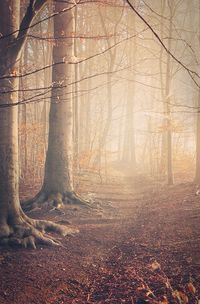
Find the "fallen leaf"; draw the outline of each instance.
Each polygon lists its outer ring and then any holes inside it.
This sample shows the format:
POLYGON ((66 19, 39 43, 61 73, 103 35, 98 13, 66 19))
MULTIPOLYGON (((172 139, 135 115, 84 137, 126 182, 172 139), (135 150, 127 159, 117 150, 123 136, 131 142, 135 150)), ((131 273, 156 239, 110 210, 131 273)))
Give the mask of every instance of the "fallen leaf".
POLYGON ((178 299, 180 304, 188 304, 189 302, 187 295, 181 291, 175 290, 172 294, 175 299, 178 299))
POLYGON ((153 271, 157 270, 161 268, 161 265, 156 261, 154 261, 150 266, 153 271))
POLYGON ((164 296, 162 300, 158 302, 160 303, 158 304, 169 304, 169 303, 166 297, 164 296))
POLYGON ((196 293, 196 289, 194 285, 190 282, 190 284, 189 282, 186 286, 186 288, 190 293, 195 294, 196 293))

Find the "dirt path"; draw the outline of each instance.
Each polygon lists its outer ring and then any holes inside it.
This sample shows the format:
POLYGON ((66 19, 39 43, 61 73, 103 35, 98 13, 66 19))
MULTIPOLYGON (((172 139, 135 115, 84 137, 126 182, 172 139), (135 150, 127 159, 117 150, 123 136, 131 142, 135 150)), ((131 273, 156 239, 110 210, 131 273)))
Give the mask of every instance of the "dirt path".
MULTIPOLYGON (((55 212, 44 217, 59 222, 64 222, 69 219, 72 224, 79 227, 80 233, 72 237, 67 237, 62 240, 63 244, 66 248, 42 248, 35 250, 16 249, 16 251, 0 249, 0 304, 58 304, 115 303, 119 304, 148 303, 197 303, 200 298, 200 203, 200 197, 195 194, 195 186, 187 184, 176 186, 170 188, 158 186, 140 190, 134 193, 131 185, 115 185, 107 187, 103 186, 98 188, 94 187, 97 196, 102 199, 112 199, 112 207, 105 203, 103 212, 72 207, 68 207, 65 211, 66 215, 61 215, 55 212)), ((34 212, 32 216, 42 217, 41 212, 34 212)))

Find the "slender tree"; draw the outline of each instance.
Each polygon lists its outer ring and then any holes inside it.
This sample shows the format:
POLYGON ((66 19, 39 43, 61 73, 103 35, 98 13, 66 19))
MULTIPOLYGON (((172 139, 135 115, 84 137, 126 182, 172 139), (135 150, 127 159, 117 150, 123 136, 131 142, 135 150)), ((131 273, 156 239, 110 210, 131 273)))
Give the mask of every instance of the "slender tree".
MULTIPOLYGON (((171 120, 171 115, 170 100, 170 96, 171 76, 171 57, 169 53, 167 55, 166 78, 165 83, 165 98, 166 106, 167 126, 167 181, 169 185, 173 184, 173 168, 172 149, 172 139, 171 120)), ((169 37, 173 36, 172 35, 172 18, 171 5, 170 7, 170 11, 169 30, 169 37)), ((170 52, 172 47, 171 44, 171 39, 169 39, 168 42, 168 48, 170 52)))
MULTIPOLYGON (((196 128, 196 167, 195 178, 195 182, 198 184, 200 184, 200 90, 198 90, 198 94, 197 111, 196 128)), ((198 13, 199 11, 198 18, 198 22, 200 26, 200 2, 198 9, 199 7, 198 13)), ((200 43, 200 40, 199 41, 200 43)))
MULTIPOLYGON (((134 116, 134 109, 136 100, 135 95, 136 95, 135 90, 135 73, 134 75, 131 82, 130 81, 128 82, 127 95, 126 111, 125 120, 124 137, 124 141, 123 160, 129 164, 130 164, 130 172, 133 176, 135 174, 136 166, 135 140, 134 116)), ((134 37, 134 39, 129 40, 127 43, 127 49, 128 51, 127 58, 128 64, 134 66, 136 63, 136 58, 137 50, 136 37, 134 37)), ((131 12, 128 12, 127 19, 127 28, 128 30, 133 28, 135 30, 136 26, 135 25, 135 16, 132 16, 131 12)))

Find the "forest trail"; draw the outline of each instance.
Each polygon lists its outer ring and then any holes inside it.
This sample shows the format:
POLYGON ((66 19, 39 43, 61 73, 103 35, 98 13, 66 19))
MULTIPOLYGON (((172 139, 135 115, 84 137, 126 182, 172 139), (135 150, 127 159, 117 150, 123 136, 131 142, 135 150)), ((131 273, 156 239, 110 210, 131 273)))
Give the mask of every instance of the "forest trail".
MULTIPOLYGON (((183 303, 196 304, 200 298, 200 245, 199 196, 195 194, 197 189, 191 184, 181 184, 176 186, 148 185, 144 187, 128 183, 116 184, 108 185, 94 185, 89 194, 91 197, 95 196, 104 201, 102 210, 90 210, 72 206, 67 207, 64 215, 57 212, 51 212, 44 216, 40 210, 29 215, 53 220, 65 224, 67 219, 80 230, 80 234, 63 238, 62 242, 65 247, 41 248, 34 250, 18 249, 14 252, 5 248, 0 250, 0 271, 1 275, 0 292, 0 304, 72 304, 109 303, 113 304, 154 303, 183 303), (133 192, 134 187, 139 190, 133 192)), ((80 191, 87 193, 86 185, 80 191)))

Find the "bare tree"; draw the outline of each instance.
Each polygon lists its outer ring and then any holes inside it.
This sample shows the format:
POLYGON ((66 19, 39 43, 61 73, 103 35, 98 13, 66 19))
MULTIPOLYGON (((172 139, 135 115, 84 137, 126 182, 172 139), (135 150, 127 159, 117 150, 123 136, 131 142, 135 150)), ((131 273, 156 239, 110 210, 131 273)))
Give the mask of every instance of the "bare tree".
MULTIPOLYGON (((53 239, 44 235, 40 230, 51 229, 64 234, 68 231, 63 227, 47 221, 39 221, 28 218, 21 209, 19 199, 19 172, 18 167, 19 163, 18 158, 18 111, 17 107, 10 106, 10 107, 0 109, 0 162, 1 166, 0 183, 0 241, 11 244, 20 244, 26 246, 31 246, 35 248, 35 243, 58 244, 53 239)), ((18 98, 18 78, 13 78, 9 79, 3 76, 18 74, 19 64, 19 59, 31 24, 38 11, 42 8, 46 1, 42 0, 30 1, 29 5, 23 18, 21 24, 19 24, 20 16, 20 0, 6 0, 1 3, 0 18, 0 30, 1 34, 0 41, 0 74, 2 78, 0 81, 0 104, 8 104, 12 105, 18 98)))
POLYGON ((72 96, 71 89, 67 84, 72 82, 72 65, 68 65, 66 61, 72 62, 74 59, 74 40, 71 33, 73 32, 74 28, 73 11, 72 13, 71 4, 59 2, 55 2, 55 12, 66 10, 65 14, 59 15, 55 15, 54 20, 54 36, 55 40, 53 48, 53 59, 54 63, 64 61, 66 64, 60 65, 53 65, 52 72, 52 81, 53 85, 52 89, 49 119, 49 126, 48 147, 45 165, 45 172, 43 184, 41 191, 32 199, 25 203, 26 207, 42 203, 50 198, 56 208, 64 203, 88 204, 74 193, 72 173, 73 167, 73 115, 72 96), (62 35, 70 37, 66 39, 62 39, 62 35))

